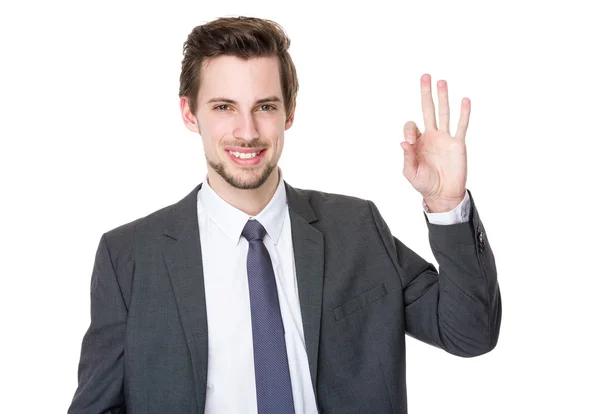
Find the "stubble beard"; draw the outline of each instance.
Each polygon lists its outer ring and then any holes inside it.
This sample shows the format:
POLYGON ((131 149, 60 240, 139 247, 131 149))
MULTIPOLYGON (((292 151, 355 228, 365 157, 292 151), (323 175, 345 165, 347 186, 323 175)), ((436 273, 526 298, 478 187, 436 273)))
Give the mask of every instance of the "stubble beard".
POLYGON ((265 167, 260 175, 254 179, 254 177, 246 179, 238 177, 233 175, 227 170, 225 162, 219 162, 217 163, 210 160, 206 157, 208 165, 228 183, 228 184, 237 189, 250 190, 260 188, 267 180, 276 167, 277 166, 269 162, 265 167))

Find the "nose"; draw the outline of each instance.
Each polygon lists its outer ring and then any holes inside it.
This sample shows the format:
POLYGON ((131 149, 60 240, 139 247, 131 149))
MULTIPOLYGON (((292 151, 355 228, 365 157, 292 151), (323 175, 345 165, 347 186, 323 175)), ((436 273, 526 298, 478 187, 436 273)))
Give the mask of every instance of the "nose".
POLYGON ((259 138, 259 134, 252 113, 240 113, 235 120, 235 124, 233 132, 233 136, 238 139, 250 142, 259 138))

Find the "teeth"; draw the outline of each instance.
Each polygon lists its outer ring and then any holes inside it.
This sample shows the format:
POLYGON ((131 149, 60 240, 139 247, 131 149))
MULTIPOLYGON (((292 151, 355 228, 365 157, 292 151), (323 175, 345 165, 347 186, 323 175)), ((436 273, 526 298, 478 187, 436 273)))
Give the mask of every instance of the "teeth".
POLYGON ((237 158, 246 159, 250 159, 256 157, 261 152, 249 153, 244 153, 229 151, 229 152, 237 158))

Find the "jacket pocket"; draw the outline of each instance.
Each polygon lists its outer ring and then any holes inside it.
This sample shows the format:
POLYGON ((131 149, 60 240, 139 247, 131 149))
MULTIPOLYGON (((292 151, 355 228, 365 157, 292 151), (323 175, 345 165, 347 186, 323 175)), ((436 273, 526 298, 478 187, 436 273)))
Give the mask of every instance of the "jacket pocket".
POLYGON ((384 283, 383 283, 365 292, 343 304, 333 309, 333 312, 335 320, 340 320, 366 307, 387 295, 387 290, 384 283))

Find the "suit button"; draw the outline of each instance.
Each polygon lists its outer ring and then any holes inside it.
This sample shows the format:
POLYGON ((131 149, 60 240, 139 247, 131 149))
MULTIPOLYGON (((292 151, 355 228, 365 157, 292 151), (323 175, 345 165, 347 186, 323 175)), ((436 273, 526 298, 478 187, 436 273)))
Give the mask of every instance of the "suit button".
MULTIPOLYGON (((484 252, 483 251, 485 248, 484 233, 481 231, 480 230, 478 234, 479 248, 480 252, 484 252)), ((477 228, 480 229, 480 227, 477 228)))

